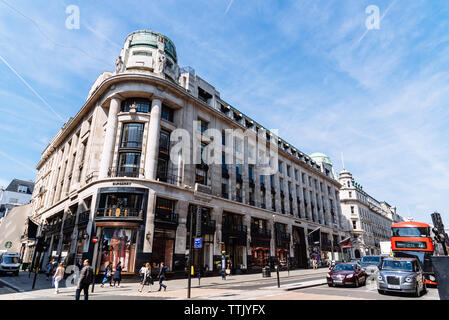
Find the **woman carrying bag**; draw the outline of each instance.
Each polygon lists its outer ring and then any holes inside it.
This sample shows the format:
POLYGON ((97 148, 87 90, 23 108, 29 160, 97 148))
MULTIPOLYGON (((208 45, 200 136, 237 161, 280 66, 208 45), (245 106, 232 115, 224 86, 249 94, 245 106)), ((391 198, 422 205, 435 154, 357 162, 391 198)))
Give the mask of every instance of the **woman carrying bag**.
POLYGON ((108 282, 109 282, 110 286, 112 286, 112 267, 110 262, 109 262, 106 268, 103 280, 102 279, 101 287, 103 288, 105 283, 108 282))
POLYGON ((154 283, 152 276, 152 272, 150 263, 146 263, 146 264, 140 271, 142 275, 141 288, 137 291, 142 292, 143 289, 145 285, 149 285, 150 286, 150 290, 147 292, 152 292, 152 286, 154 283))

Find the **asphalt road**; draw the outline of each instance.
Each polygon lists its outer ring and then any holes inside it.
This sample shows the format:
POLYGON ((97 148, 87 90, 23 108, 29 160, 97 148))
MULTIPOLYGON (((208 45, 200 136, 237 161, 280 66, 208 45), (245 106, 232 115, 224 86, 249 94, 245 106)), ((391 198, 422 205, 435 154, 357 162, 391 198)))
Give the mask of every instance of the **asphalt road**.
POLYGON ((393 293, 382 295, 377 292, 377 287, 368 285, 356 288, 348 287, 328 287, 328 285, 323 285, 315 287, 307 288, 292 291, 299 292, 307 294, 320 295, 325 301, 326 297, 341 297, 341 299, 354 298, 374 300, 439 300, 438 290, 435 288, 428 288, 427 293, 418 298, 410 295, 397 293, 393 293))
POLYGON ((5 285, 1 282, 0 283, 0 295, 3 294, 15 293, 16 291, 13 290, 5 285))

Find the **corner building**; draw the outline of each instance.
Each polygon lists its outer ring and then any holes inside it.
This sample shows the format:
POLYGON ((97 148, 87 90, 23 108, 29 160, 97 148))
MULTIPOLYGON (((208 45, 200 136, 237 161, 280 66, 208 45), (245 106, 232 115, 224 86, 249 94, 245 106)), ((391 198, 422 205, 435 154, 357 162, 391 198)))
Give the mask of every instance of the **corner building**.
MULTIPOLYGON (((339 199, 339 183, 328 163, 318 163, 224 101, 214 87, 196 75, 192 68, 179 68, 175 46, 169 38, 157 32, 142 30, 130 33, 116 63, 116 71, 102 73, 95 82, 84 105, 60 130, 45 149, 37 166, 38 174, 32 200, 34 217, 42 222, 40 234, 44 236, 49 246, 42 263, 54 258, 70 263, 79 258, 90 258, 101 273, 109 261, 115 266, 121 260, 124 274, 135 274, 145 262, 165 262, 171 272, 185 274, 189 244, 190 210, 201 209, 201 226, 192 223, 203 239, 202 249, 193 249, 194 264, 212 272, 219 272, 222 252, 233 262, 234 273, 255 272, 278 259, 284 263, 290 258, 290 267, 308 267, 311 248, 306 234, 320 227, 327 240, 323 244, 333 256, 339 254, 338 242, 345 237, 339 199), (192 138, 199 130, 201 143, 198 149, 203 150, 213 140, 228 144, 232 142, 235 147, 222 152, 223 164, 187 163, 181 155, 174 157, 170 154, 175 143, 171 136, 178 129, 184 129, 192 138), (226 129, 248 130, 278 145, 278 173, 263 176, 256 165, 248 163, 248 157, 259 150, 246 138, 234 140, 226 135, 226 129), (224 135, 214 139, 206 134, 208 129, 216 129, 224 135), (98 236, 98 242, 91 241, 98 236)), ((194 154, 197 150, 192 147, 187 153, 194 154)))

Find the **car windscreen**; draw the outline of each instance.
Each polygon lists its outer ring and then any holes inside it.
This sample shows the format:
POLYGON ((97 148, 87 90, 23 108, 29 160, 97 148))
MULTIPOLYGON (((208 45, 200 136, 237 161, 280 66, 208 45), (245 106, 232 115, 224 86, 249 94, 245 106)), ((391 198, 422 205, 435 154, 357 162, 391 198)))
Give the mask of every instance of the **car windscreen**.
POLYGON ((398 261, 388 260, 384 260, 382 266, 382 270, 389 271, 387 270, 394 271, 407 271, 412 272, 413 270, 413 265, 411 261, 398 261))
POLYGON ((2 262, 6 264, 15 264, 19 263, 19 259, 16 257, 7 256, 3 256, 2 262))
POLYGON ((366 256, 362 258, 362 264, 367 265, 374 264, 376 265, 380 263, 381 259, 380 257, 368 256, 366 256))
POLYGON ((354 265, 350 264, 338 264, 340 265, 336 265, 333 269, 333 271, 353 271, 354 269, 354 265))

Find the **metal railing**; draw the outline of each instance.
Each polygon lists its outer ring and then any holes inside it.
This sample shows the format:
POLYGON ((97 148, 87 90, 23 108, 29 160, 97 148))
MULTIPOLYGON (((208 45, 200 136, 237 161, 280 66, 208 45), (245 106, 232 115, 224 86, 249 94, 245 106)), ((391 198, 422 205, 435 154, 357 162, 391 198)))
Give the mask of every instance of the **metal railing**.
POLYGON ((252 228, 251 231, 251 237, 258 238, 271 239, 271 230, 263 229, 262 230, 258 228, 252 228))
POLYGON ((155 216, 155 220, 156 224, 158 222, 174 224, 178 225, 179 216, 178 214, 173 212, 171 213, 160 213, 156 212, 155 216))
POLYGON ((90 215, 90 210, 85 210, 87 211, 84 211, 80 213, 79 212, 78 225, 86 223, 88 223, 90 215))
POLYGON ((247 227, 246 225, 230 224, 224 224, 223 223, 222 228, 223 233, 230 234, 245 235, 246 237, 247 231, 247 227))
POLYGON ((164 182, 175 185, 179 183, 180 183, 180 177, 176 175, 167 173, 168 172, 160 171, 158 172, 157 173, 157 179, 162 182, 164 182))
POLYGON ((96 211, 96 218, 142 218, 142 211, 143 210, 134 208, 126 207, 116 208, 118 207, 111 207, 107 208, 98 208, 96 211))
POLYGON ((127 171, 120 168, 109 168, 108 173, 108 177, 124 177, 137 178, 142 175, 143 177, 144 175, 144 169, 142 168, 135 168, 135 170, 133 171, 127 171))

